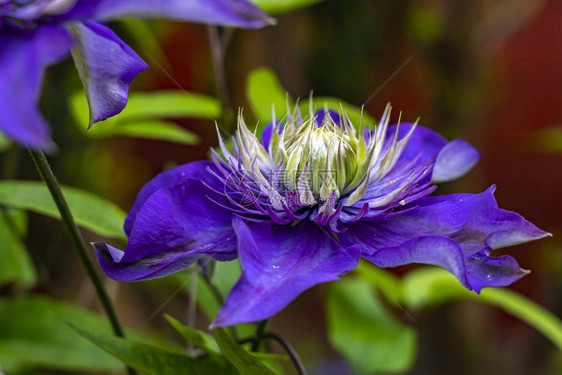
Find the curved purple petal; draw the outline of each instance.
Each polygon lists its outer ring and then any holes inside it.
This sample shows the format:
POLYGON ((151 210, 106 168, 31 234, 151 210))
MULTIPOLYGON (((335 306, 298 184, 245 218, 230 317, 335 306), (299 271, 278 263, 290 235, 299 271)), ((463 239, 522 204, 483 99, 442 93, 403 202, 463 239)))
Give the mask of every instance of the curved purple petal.
POLYGON ((482 288, 488 286, 506 286, 526 275, 528 271, 521 269, 515 260, 510 256, 490 257, 486 254, 490 251, 486 249, 466 257, 458 243, 450 238, 435 236, 425 236, 409 240, 396 247, 389 247, 381 249, 367 258, 379 267, 393 267, 406 264, 417 263, 440 266, 450 272, 468 289, 479 293, 482 288))
POLYGON ((468 143, 461 139, 456 139, 447 144, 438 154, 433 170, 432 182, 437 183, 449 181, 456 179, 462 176, 472 169, 476 165, 480 158, 478 151, 468 143))
POLYGON ((214 171, 215 167, 211 161, 196 161, 188 163, 163 172, 159 174, 146 184, 139 192, 133 206, 129 212, 125 220, 124 227, 125 233, 129 236, 136 218, 138 212, 149 197, 158 190, 177 184, 186 179, 189 178, 204 182, 214 188, 218 187, 218 180, 209 172, 208 168, 214 171))
POLYGON ((43 14, 46 8, 48 8, 52 0, 37 0, 32 2, 30 1, 21 2, 15 1, 9 1, 5 4, 4 1, 0 1, 0 17, 6 17, 14 19, 30 21, 40 18, 43 14))
POLYGON ((98 22, 87 22, 83 23, 76 23, 70 26, 78 46, 73 51, 73 56, 88 98, 90 113, 90 126, 96 122, 102 121, 119 113, 125 108, 128 96, 129 83, 141 72, 148 69, 148 65, 110 29, 98 22))
MULTIPOLYGON (((422 164, 435 157, 435 165, 433 169, 432 182, 437 183, 453 180, 462 176, 472 169, 479 160, 479 154, 472 146, 461 139, 457 139, 449 142, 442 136, 433 130, 418 125, 415 130, 393 169, 399 169, 406 165, 411 164, 411 160, 417 160, 417 164, 422 164)), ((406 136, 414 125, 413 123, 400 123, 398 130, 398 137, 401 139, 406 136)), ((396 132, 397 125, 393 125, 388 128, 387 135, 389 145, 396 132)), ((392 174, 393 170, 388 173, 392 174)))
POLYGON ((372 222, 361 222, 347 227, 348 231, 340 236, 344 244, 356 243, 361 245, 363 257, 382 267, 411 263, 426 263, 440 266, 452 272, 466 287, 477 291, 484 286, 492 286, 507 285, 527 273, 518 267, 514 259, 510 257, 502 257, 496 258, 488 256, 492 249, 542 238, 551 234, 542 231, 516 213, 499 209, 493 195, 494 186, 481 194, 458 194, 446 196, 425 197, 414 202, 413 207, 406 210, 402 214, 372 222))
POLYGON ((65 28, 54 26, 42 26, 32 31, 20 31, 0 30, 0 94, 0 130, 10 139, 35 149, 48 149, 55 146, 52 142, 50 129, 41 114, 38 105, 45 69, 48 65, 53 64, 66 57, 72 46, 72 38, 65 28))
POLYGON ((482 288, 487 286, 496 287, 507 286, 529 273, 529 271, 521 269, 514 258, 510 256, 490 257, 488 255, 491 250, 490 247, 471 255, 465 259, 467 278, 473 290, 479 293, 482 288))
POLYGON ((99 262, 102 268, 111 279, 131 281, 164 276, 184 268, 202 256, 208 256, 218 260, 230 260, 236 258, 236 237, 231 224, 231 212, 210 201, 210 198, 222 204, 227 205, 225 200, 195 179, 186 179, 181 183, 158 190, 148 197, 138 212, 129 237, 129 242, 124 253, 116 249, 100 244, 96 246, 99 262))
POLYGON ((64 19, 83 20, 93 19, 102 20, 110 20, 129 17, 138 19, 153 18, 163 18, 186 21, 246 28, 259 28, 267 25, 274 24, 274 20, 269 17, 250 1, 246 0, 78 0, 76 6, 60 17, 64 19))
POLYGON ((106 275, 110 278, 117 281, 138 281, 162 277, 184 270, 201 257, 205 255, 200 252, 194 251, 190 254, 174 252, 165 252, 158 256, 149 257, 133 262, 121 262, 124 252, 105 243, 100 242, 94 244, 99 264, 106 275))
POLYGON ((345 247, 328 232, 307 220, 301 222, 295 226, 284 226, 265 224, 248 224, 235 217, 233 224, 237 234, 240 262, 244 273, 229 294, 214 323, 216 327, 256 321, 270 317, 282 309, 305 290, 316 284, 339 279, 338 275, 344 274, 357 266, 359 259, 359 247, 355 245, 345 247))

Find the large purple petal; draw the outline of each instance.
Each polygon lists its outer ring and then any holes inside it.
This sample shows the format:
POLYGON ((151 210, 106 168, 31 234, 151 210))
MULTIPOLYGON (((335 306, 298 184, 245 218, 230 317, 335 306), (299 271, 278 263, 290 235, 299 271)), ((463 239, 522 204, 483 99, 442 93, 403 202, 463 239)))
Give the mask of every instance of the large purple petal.
POLYGON ((91 22, 76 23, 71 26, 77 45, 73 52, 73 56, 88 98, 90 113, 90 126, 96 122, 102 121, 121 112, 126 106, 128 95, 129 84, 137 74, 148 69, 148 65, 110 29, 99 23, 91 22))
POLYGON ((215 169, 212 162, 208 161, 197 161, 188 163, 163 172, 157 175, 142 188, 138 194, 133 206, 126 217, 124 227, 125 233, 129 236, 136 218, 138 212, 149 197, 158 190, 177 184, 188 178, 202 181, 218 190, 221 187, 217 185, 218 179, 211 174, 208 169, 215 169))
POLYGON ((129 242, 124 253, 103 244, 96 245, 98 260, 103 270, 111 279, 132 281, 164 276, 184 268, 201 256, 207 256, 220 260, 230 260, 236 258, 236 237, 231 224, 231 212, 210 201, 209 197, 222 204, 227 204, 223 198, 206 187, 199 180, 187 179, 181 183, 157 190, 143 204, 138 213, 129 237, 129 242))
POLYGON ((61 27, 49 26, 43 26, 31 31, 20 31, 0 30, 0 130, 8 137, 20 143, 35 149, 47 149, 53 146, 50 129, 40 113, 38 102, 46 66, 58 62, 68 54, 72 45, 72 39, 67 30, 61 27))
MULTIPOLYGON (((432 158, 436 158, 433 172, 432 181, 436 183, 448 181, 458 178, 465 174, 476 165, 479 159, 479 153, 470 145, 461 139, 457 139, 450 142, 433 130, 421 126, 417 126, 396 164, 395 169, 399 169, 404 165, 409 163, 417 158, 419 164, 423 164, 432 158)), ((412 123, 404 123, 399 125, 398 131, 399 139, 407 135, 411 129, 413 125, 412 123)), ((395 136, 397 125, 391 125, 387 132, 388 143, 395 136)))
POLYGON ((480 194, 460 194, 422 198, 413 203, 416 207, 406 210, 403 214, 371 222, 363 222, 348 226, 348 231, 340 236, 344 244, 356 243, 361 245, 363 257, 382 267, 411 263, 424 263, 438 265, 452 272, 467 288, 477 290, 484 286, 493 286, 506 285, 525 274, 511 257, 492 258, 488 256, 491 249, 539 239, 549 235, 539 229, 516 213, 499 209, 493 195, 494 186, 480 194))
POLYGON ((305 219, 296 226, 284 226, 265 224, 247 224, 237 217, 233 223, 238 239, 239 255, 243 273, 240 279, 235 285, 228 296, 213 325, 223 326, 256 321, 270 317, 285 307, 305 290, 316 284, 339 279, 338 275, 344 274, 357 266, 359 259, 359 247, 355 245, 345 247, 328 232, 305 219))
POLYGON ((75 7, 60 18, 86 20, 90 19, 107 20, 129 17, 134 18, 163 18, 202 23, 247 28, 259 28, 275 22, 250 1, 246 0, 79 0, 75 7))

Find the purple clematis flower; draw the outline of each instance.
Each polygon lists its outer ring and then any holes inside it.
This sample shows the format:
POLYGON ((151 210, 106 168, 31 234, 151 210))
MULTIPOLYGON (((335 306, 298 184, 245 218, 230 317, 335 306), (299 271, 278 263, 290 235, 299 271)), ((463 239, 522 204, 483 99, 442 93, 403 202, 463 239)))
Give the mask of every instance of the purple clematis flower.
POLYGON ((271 23, 271 19, 248 0, 0 0, 0 102, 0 131, 15 141, 35 149, 47 149, 53 146, 50 135, 50 130, 39 110, 38 103, 45 68, 65 58, 71 51, 85 89, 90 109, 90 125, 119 113, 126 105, 129 83, 140 72, 148 69, 148 65, 114 33, 102 23, 122 17, 147 18, 155 17, 256 29, 271 23))
POLYGON ((161 277, 186 268, 190 264, 204 256, 223 261, 239 258, 243 273, 229 294, 214 323, 218 326, 256 321, 268 318, 282 309, 306 289, 316 284, 333 280, 355 268, 362 257, 381 267, 390 267, 412 263, 437 265, 453 273, 467 289, 479 292, 483 287, 508 285, 526 274, 511 256, 490 257, 492 249, 538 239, 548 235, 515 213, 499 209, 493 196, 494 186, 479 194, 459 194, 444 196, 429 196, 435 189, 434 184, 460 177, 476 164, 480 156, 473 147, 459 139, 449 142, 432 130, 413 124, 389 125, 390 107, 387 107, 375 130, 355 128, 344 114, 321 111, 303 120, 297 110, 287 120, 268 125, 259 140, 240 117, 232 153, 220 139, 220 153, 213 150, 213 161, 192 162, 160 174, 143 188, 125 222, 129 242, 125 253, 104 243, 95 244, 99 263, 109 278, 122 281, 132 281, 161 277))

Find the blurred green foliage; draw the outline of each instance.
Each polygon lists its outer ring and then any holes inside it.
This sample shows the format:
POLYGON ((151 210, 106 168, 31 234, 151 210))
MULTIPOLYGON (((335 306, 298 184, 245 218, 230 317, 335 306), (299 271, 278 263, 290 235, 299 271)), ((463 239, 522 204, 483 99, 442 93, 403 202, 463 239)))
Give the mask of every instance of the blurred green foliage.
MULTIPOLYGON (((116 238, 127 239, 123 230, 123 225, 126 214, 116 205, 93 194, 73 187, 61 187, 77 224, 103 236, 116 238)), ((2 180, 0 184, 0 203, 12 207, 32 211, 55 218, 60 218, 59 212, 46 186, 42 182, 28 181, 16 181, 2 180)))
POLYGON ((0 300, 0 362, 6 372, 16 374, 36 367, 60 369, 70 371, 101 371, 108 372, 122 369, 122 363, 85 340, 74 332, 65 324, 64 320, 72 321, 100 334, 111 335, 111 329, 106 319, 78 307, 46 297, 34 296, 16 298, 15 300, 0 300))
POLYGON ((251 0, 263 10, 267 13, 271 15, 275 15, 288 12, 306 7, 320 2, 324 0, 251 0))
POLYGON ((219 101, 214 98, 199 94, 176 90, 164 90, 160 91, 130 94, 127 107, 118 115, 96 124, 87 130, 88 118, 87 102, 82 92, 77 92, 72 98, 71 106, 75 123, 83 133, 92 138, 103 138, 119 136, 125 136, 158 140, 163 140, 176 143, 190 145, 198 143, 199 139, 197 135, 166 119, 185 118, 196 118, 212 120, 216 119, 220 116, 221 108, 219 101))
POLYGON ((412 365, 416 355, 416 333, 414 328, 406 325, 398 320, 392 315, 375 295, 374 290, 368 282, 362 279, 346 278, 340 283, 331 283, 327 301, 328 329, 330 341, 334 347, 344 355, 358 372, 363 373, 392 372, 402 372, 408 370, 412 365))
POLYGON ((27 233, 27 216, 25 212, 20 210, 8 209, 0 206, 0 287, 8 283, 13 283, 23 289, 31 288, 35 283, 37 279, 36 271, 25 246, 24 239, 27 233))

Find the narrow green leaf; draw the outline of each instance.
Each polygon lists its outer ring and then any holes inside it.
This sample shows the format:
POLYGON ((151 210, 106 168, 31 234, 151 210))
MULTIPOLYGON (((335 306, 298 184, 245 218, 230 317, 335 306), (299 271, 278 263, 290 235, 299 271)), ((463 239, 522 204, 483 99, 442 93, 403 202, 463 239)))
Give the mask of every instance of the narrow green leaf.
MULTIPOLYGON (((93 194, 76 188, 68 187, 62 187, 63 192, 77 224, 103 236, 116 238, 127 239, 123 230, 123 225, 126 214, 116 205, 93 194)), ((40 182, 32 181, 21 181, 5 180, 0 182, 0 203, 10 207, 28 210, 56 218, 60 218, 59 213, 46 186, 40 182)))
POLYGON ((31 287, 35 284, 37 277, 35 269, 23 242, 23 239, 27 231, 27 217, 25 211, 13 210, 3 210, 0 214, 0 286, 10 282, 14 282, 21 287, 26 289, 31 287))
MULTIPOLYGON (((217 361, 229 366, 233 366, 220 351, 220 349, 214 338, 206 333, 184 325, 169 315, 165 315, 166 318, 176 331, 182 335, 185 339, 193 344, 197 348, 201 350, 217 361)), ((250 354, 261 361, 273 370, 279 368, 279 362, 288 360, 288 356, 276 354, 253 352, 250 354)))
POLYGON ((94 124, 91 129, 87 130, 88 118, 88 107, 86 99, 81 91, 72 96, 71 107, 75 122, 81 131, 89 137, 100 138, 118 136, 127 136, 168 141, 184 144, 193 144, 198 142, 199 138, 193 133, 172 122, 162 119, 189 118, 215 119, 220 116, 221 108, 218 100, 204 95, 174 90, 165 90, 161 91, 130 94, 127 106, 121 113, 102 122, 94 124))
POLYGON ((138 342, 128 339, 117 338, 114 336, 100 334, 92 330, 86 330, 69 324, 74 330, 94 344, 125 363, 129 366, 141 372, 145 375, 205 375, 230 374, 235 375, 238 373, 209 358, 196 358, 190 357, 182 353, 163 349, 143 343, 138 342))
MULTIPOLYGON (((220 117, 221 107, 217 99, 205 95, 177 90, 162 90, 151 92, 134 92, 130 94, 126 108, 119 114, 93 126, 96 127, 101 127, 105 124, 115 122, 119 123, 149 119, 172 118, 194 118, 211 119, 220 117)), ((76 120, 84 125, 83 120, 87 118, 87 112, 84 113, 86 103, 83 92, 76 92, 72 98, 72 110, 76 120)))
POLYGON ((89 327, 93 331, 111 334, 110 326, 104 319, 86 310, 44 297, 21 297, 10 301, 0 301, 0 362, 6 371, 10 372, 25 368, 39 367, 73 371, 99 371, 108 372, 122 369, 122 364, 75 333, 66 325, 62 319, 80 322, 81 326, 89 327))
POLYGON ((191 343, 197 348, 210 355, 215 357, 220 354, 218 346, 215 341, 213 337, 205 333, 184 325, 174 318, 168 315, 165 315, 166 320, 171 324, 176 331, 182 335, 185 339, 191 343))
POLYGON ((484 288, 479 295, 464 288, 453 275, 442 269, 427 267, 410 272, 404 279, 405 300, 408 306, 413 309, 420 309, 429 305, 437 305, 446 302, 459 299, 467 299, 489 304, 500 308, 525 322, 539 331, 555 344, 562 351, 562 321, 547 310, 525 297, 508 289, 498 288, 484 288))
POLYGON ((324 0, 251 0, 258 6, 267 13, 271 15, 275 15, 292 11, 307 7, 323 1, 324 0))
POLYGON ((106 128, 99 132, 92 131, 92 137, 125 136, 166 141, 189 145, 197 144, 200 139, 197 135, 172 122, 159 120, 148 120, 136 122, 120 124, 111 128, 106 128))
POLYGON ((248 352, 231 338, 224 328, 219 327, 214 330, 215 338, 222 352, 226 357, 238 370, 241 374, 248 375, 274 375, 275 373, 251 354, 248 352))
POLYGON ((332 283, 328 292, 327 309, 330 342, 354 367, 359 372, 371 373, 378 372, 402 372, 407 370, 412 366, 416 353, 416 334, 414 329, 403 324, 392 316, 375 296, 374 290, 366 280, 348 278, 339 283, 332 283))
MULTIPOLYGON (((272 121, 272 109, 274 106, 276 118, 280 119, 287 113, 287 92, 282 86, 274 72, 267 68, 260 68, 251 72, 247 80, 247 96, 253 113, 263 126, 272 121)), ((289 104, 292 111, 294 105, 289 96, 289 104)))

